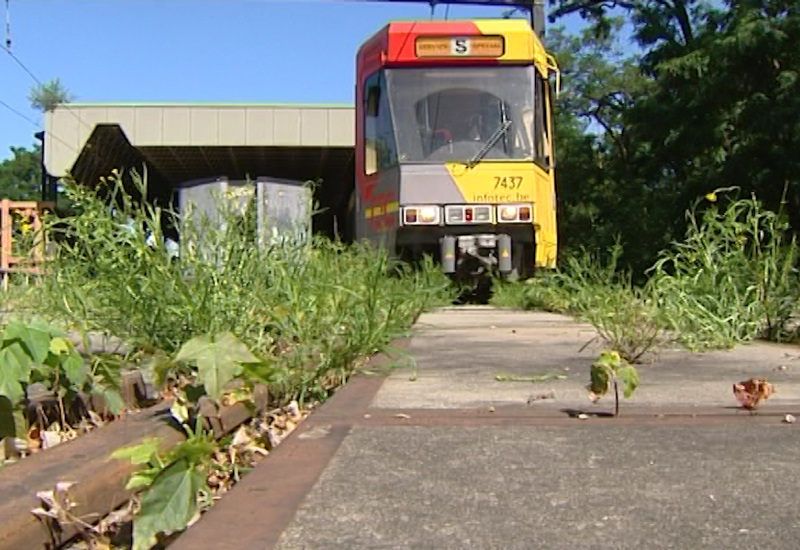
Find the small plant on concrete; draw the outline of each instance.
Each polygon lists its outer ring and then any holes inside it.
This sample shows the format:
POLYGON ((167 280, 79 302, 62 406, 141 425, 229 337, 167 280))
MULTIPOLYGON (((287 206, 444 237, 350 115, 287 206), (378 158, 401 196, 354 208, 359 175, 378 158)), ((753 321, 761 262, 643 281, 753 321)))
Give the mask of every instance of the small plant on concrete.
POLYGON ((637 370, 616 352, 607 350, 603 352, 593 364, 590 371, 591 383, 589 387, 590 397, 593 402, 597 401, 613 387, 615 398, 615 416, 619 416, 619 384, 623 384, 623 391, 625 398, 630 398, 639 384, 639 376, 637 370))

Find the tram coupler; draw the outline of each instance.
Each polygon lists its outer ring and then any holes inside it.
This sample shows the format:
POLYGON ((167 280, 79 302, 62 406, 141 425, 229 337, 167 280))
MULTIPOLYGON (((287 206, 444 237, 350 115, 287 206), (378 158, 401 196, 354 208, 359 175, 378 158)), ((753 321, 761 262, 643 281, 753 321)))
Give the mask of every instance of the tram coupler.
POLYGON ((445 236, 440 239, 441 253, 441 261, 442 271, 445 273, 455 273, 456 269, 456 254, 455 250, 456 246, 456 238, 453 236, 445 236))
POLYGON ((512 271, 512 240, 509 234, 500 234, 497 239, 498 257, 498 270, 502 273, 508 273, 512 271))

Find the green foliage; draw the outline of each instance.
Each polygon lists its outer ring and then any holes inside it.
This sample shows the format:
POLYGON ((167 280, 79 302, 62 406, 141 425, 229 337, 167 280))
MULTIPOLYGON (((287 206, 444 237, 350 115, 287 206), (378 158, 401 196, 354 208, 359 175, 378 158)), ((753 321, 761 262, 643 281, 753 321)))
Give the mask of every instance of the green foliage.
POLYGON ((586 251, 569 257, 559 271, 544 274, 523 283, 508 283, 499 287, 499 295, 493 303, 571 314, 592 324, 605 344, 620 354, 628 361, 637 362, 650 350, 661 342, 661 324, 657 305, 647 291, 633 284, 629 275, 619 270, 619 259, 622 253, 621 247, 617 245, 612 248, 609 258, 605 260, 586 251))
POLYGON ((61 82, 59 78, 55 78, 47 82, 35 85, 31 90, 29 96, 30 103, 32 108, 45 112, 53 111, 58 105, 73 101, 74 97, 61 82))
POLYGON ((493 282, 493 294, 491 298, 491 304, 500 307, 511 307, 560 313, 568 313, 572 311, 572 297, 563 283, 564 279, 561 272, 537 272, 535 276, 522 282, 511 282, 498 279, 493 282))
POLYGON ((212 393, 218 395, 220 383, 235 375, 282 379, 271 386, 271 394, 280 401, 323 398, 351 374, 355 359, 382 349, 392 338, 404 334, 421 310, 452 302, 453 292, 448 279, 429 261, 416 270, 391 262, 385 254, 366 245, 348 246, 320 238, 311 242, 260 246, 238 212, 222 207, 224 223, 182 218, 151 203, 140 203, 135 197, 149 196, 144 180, 135 174, 130 177, 114 174, 96 192, 70 184, 67 191, 81 215, 50 220, 49 226, 58 236, 49 276, 43 282, 44 301, 55 319, 86 331, 113 333, 138 349, 154 355, 163 370, 182 346, 193 339, 198 348, 217 342, 209 336, 231 333, 259 358, 257 363, 215 364, 215 343, 196 364, 212 393), (181 236, 177 257, 166 245, 163 236, 176 228, 181 236))
POLYGON ((661 252, 659 260, 649 272, 651 279, 643 286, 637 286, 617 267, 621 252, 616 248, 606 264, 587 254, 570 257, 561 270, 526 284, 499 288, 507 305, 554 310, 547 306, 556 301, 564 306, 560 310, 590 321, 608 346, 630 362, 636 362, 650 349, 667 341, 674 341, 692 350, 726 347, 757 337, 780 341, 796 337, 792 321, 796 318, 800 296, 797 243, 790 233, 786 216, 767 210, 756 198, 742 199, 730 198, 724 189, 710 194, 687 213, 689 228, 684 239, 661 252))
POLYGON ((139 515, 134 522, 133 539, 133 550, 147 550, 156 544, 158 533, 170 534, 184 529, 197 512, 197 493, 202 490, 207 490, 206 479, 203 475, 193 468, 187 459, 181 459, 171 464, 158 474, 150 488, 143 497, 139 515))
POLYGON ((587 253, 570 259, 563 275, 563 287, 572 296, 571 309, 574 314, 592 324, 605 344, 618 353, 627 361, 636 362, 660 342, 661 328, 658 309, 647 292, 634 285, 629 274, 618 271, 618 261, 622 251, 620 246, 615 246, 607 264, 587 253))
POLYGON ((715 347, 728 347, 740 341, 761 337, 780 341, 790 337, 789 323, 800 304, 800 280, 797 269, 797 242, 788 235, 788 224, 785 217, 765 209, 755 198, 728 200, 724 207, 716 201, 727 198, 720 189, 706 198, 707 206, 698 222, 696 211, 689 212, 689 228, 685 239, 663 253, 653 269, 650 285, 657 298, 668 327, 682 344, 692 349, 715 347))
POLYGON ((606 350, 602 352, 598 358, 592 365, 590 371, 590 384, 588 389, 593 402, 599 399, 613 388, 615 395, 615 416, 619 416, 619 396, 618 385, 622 384, 625 398, 630 398, 639 385, 638 371, 623 358, 618 352, 606 350))
POLYGON ((211 433, 203 430, 198 419, 196 429, 192 431, 188 424, 182 424, 188 436, 185 441, 173 448, 164 457, 158 452, 159 442, 153 439, 146 440, 139 444, 119 449, 113 453, 110 458, 124 460, 145 467, 132 475, 126 487, 130 490, 144 489, 140 509, 134 520, 133 535, 133 550, 148 550, 155 545, 159 534, 167 535, 185 529, 188 524, 200 511, 201 496, 208 493, 207 479, 211 463, 211 455, 218 448, 211 433))
MULTIPOLYGON (((86 364, 71 342, 66 339, 56 330, 40 321, 34 321, 28 324, 14 321, 8 324, 0 342, 0 437, 8 455, 15 455, 18 449, 9 443, 16 438, 27 438, 30 405, 29 390, 32 384, 41 384, 55 398, 61 429, 68 429, 71 420, 85 413, 81 397, 95 395, 102 396, 109 411, 117 415, 123 407, 123 401, 119 391, 119 371, 102 359, 94 360, 91 367, 86 364)), ((44 416, 42 409, 34 420, 44 430, 52 421, 44 416)))
POLYGON ((618 4, 592 0, 554 0, 554 17, 578 13, 592 24, 590 31, 577 38, 550 32, 549 41, 564 71, 565 93, 557 104, 557 115, 561 244, 568 253, 581 246, 603 250, 619 237, 626 253, 620 260, 632 271, 637 282, 643 282, 643 272, 657 260, 657 253, 686 232, 686 221, 682 214, 696 199, 716 188, 736 185, 746 194, 755 193, 769 210, 777 211, 782 205, 793 232, 800 230, 800 162, 794 153, 800 146, 800 54, 795 46, 800 38, 800 14, 797 3, 789 0, 756 0, 752 2, 703 3, 696 0, 657 1, 647 0, 618 4), (620 15, 640 48, 641 56, 633 59, 618 56, 613 47, 620 37, 620 15))
POLYGON ((41 196, 41 147, 37 144, 30 150, 23 147, 11 147, 12 157, 0 162, 0 197, 12 200, 39 200, 41 196))
POLYGON ((192 339, 182 346, 175 357, 175 361, 193 363, 197 365, 197 379, 204 387, 206 392, 212 399, 219 400, 226 385, 243 372, 243 364, 260 362, 257 358, 253 355, 242 342, 229 332, 225 332, 215 337, 200 336, 192 339))

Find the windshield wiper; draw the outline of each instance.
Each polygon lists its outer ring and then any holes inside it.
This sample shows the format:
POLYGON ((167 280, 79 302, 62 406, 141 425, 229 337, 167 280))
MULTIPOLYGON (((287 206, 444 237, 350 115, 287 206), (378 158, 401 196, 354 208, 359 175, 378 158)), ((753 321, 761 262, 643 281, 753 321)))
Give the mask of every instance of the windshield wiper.
POLYGON ((480 151, 477 152, 475 156, 466 163, 468 169, 470 169, 477 165, 488 152, 507 131, 512 124, 511 120, 505 120, 498 128, 487 141, 480 151))

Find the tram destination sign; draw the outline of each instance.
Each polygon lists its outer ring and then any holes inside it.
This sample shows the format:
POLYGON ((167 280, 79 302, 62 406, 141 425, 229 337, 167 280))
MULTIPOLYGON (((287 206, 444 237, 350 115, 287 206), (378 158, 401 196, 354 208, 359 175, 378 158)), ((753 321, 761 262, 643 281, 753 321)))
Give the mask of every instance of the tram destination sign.
POLYGON ((416 57, 481 57, 498 58, 504 54, 504 40, 502 36, 467 36, 463 37, 431 36, 421 36, 416 39, 415 46, 416 57))

